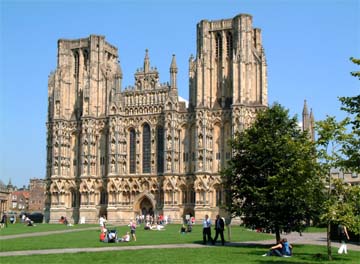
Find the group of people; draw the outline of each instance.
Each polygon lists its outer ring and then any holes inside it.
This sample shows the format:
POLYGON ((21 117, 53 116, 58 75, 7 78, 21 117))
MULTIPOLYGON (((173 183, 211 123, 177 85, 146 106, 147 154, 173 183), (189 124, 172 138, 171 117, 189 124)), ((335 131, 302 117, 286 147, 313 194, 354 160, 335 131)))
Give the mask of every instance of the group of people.
POLYGON ((224 235, 225 223, 224 219, 219 216, 221 215, 217 215, 216 217, 215 224, 215 235, 214 239, 212 239, 211 234, 211 224, 212 226, 211 220, 208 215, 205 215, 205 217, 203 221, 203 244, 207 244, 207 242, 211 242, 214 245, 216 242, 220 234, 221 240, 221 244, 223 245, 225 244, 224 235))
POLYGON ((130 240, 130 233, 133 240, 136 241, 136 237, 135 233, 136 227, 136 223, 132 221, 131 220, 128 226, 130 227, 130 232, 126 232, 126 234, 119 238, 118 238, 116 230, 108 230, 106 227, 107 220, 105 215, 101 215, 99 219, 100 231, 100 241, 109 243, 114 242, 129 242, 130 240))
POLYGON ((151 225, 150 222, 147 222, 144 227, 144 230, 155 230, 160 231, 165 230, 164 225, 160 224, 155 224, 151 225))
POLYGON ((166 215, 159 214, 159 215, 148 214, 144 215, 144 214, 142 215, 136 215, 135 219, 138 226, 139 225, 143 223, 150 223, 150 225, 154 225, 156 224, 161 225, 165 225, 171 222, 170 216, 166 215))
POLYGON ((100 237, 100 242, 109 243, 127 242, 131 241, 130 240, 130 236, 129 232, 126 232, 126 234, 119 238, 118 238, 116 230, 112 230, 108 231, 108 230, 103 231, 105 232, 101 232, 100 237))

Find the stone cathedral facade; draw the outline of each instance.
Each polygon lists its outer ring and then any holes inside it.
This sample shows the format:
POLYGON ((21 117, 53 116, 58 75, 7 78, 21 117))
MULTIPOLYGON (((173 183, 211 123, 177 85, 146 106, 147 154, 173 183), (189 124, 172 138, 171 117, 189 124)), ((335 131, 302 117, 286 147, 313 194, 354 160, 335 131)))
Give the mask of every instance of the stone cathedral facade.
POLYGON ((135 72, 135 85, 122 88, 122 71, 118 61, 118 49, 104 40, 103 36, 91 35, 87 38, 58 41, 57 69, 49 75, 48 90, 47 154, 47 198, 46 214, 48 222, 56 222, 62 215, 76 223, 81 219, 86 219, 86 223, 97 222, 99 215, 105 215, 111 223, 123 223, 139 214, 167 214, 174 222, 180 222, 187 213, 201 219, 206 214, 213 218, 219 213, 224 214, 225 193, 219 172, 225 167, 232 154, 228 142, 235 132, 247 127, 254 119, 256 112, 267 107, 267 68, 260 29, 253 28, 251 15, 241 14, 233 18, 214 21, 202 20, 197 26, 197 55, 189 58, 189 105, 179 99, 177 81, 177 67, 175 55, 169 62, 170 82, 161 84, 158 70, 150 65, 149 53, 146 49, 143 67, 135 72))

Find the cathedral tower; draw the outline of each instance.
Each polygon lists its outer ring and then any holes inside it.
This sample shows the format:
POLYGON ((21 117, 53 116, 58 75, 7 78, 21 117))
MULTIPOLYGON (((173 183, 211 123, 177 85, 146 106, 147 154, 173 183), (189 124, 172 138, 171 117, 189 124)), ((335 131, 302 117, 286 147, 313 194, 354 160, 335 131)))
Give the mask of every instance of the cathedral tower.
POLYGON ((233 104, 258 105, 267 106, 267 75, 266 71, 267 67, 261 36, 261 30, 252 27, 252 16, 246 14, 242 14, 230 19, 213 21, 203 20, 197 26, 197 54, 196 58, 190 58, 190 105, 193 107, 228 108, 233 104))

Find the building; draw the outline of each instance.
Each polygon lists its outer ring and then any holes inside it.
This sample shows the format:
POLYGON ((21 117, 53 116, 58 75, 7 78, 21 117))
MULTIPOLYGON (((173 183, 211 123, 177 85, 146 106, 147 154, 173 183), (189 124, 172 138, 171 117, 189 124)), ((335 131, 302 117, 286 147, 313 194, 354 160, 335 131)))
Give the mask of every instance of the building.
POLYGON ((219 172, 231 157, 231 150, 227 142, 238 131, 250 125, 258 111, 267 107, 267 66, 261 36, 261 30, 252 26, 252 15, 242 14, 233 18, 214 21, 203 20, 197 24, 197 55, 189 58, 189 106, 178 99, 176 56, 172 56, 169 69, 170 83, 160 83, 159 73, 156 68, 150 66, 150 55, 146 49, 143 67, 134 74, 135 80, 134 86, 122 88, 122 71, 118 61, 118 49, 104 40, 105 36, 91 35, 86 38, 70 40, 59 39, 58 44, 57 69, 50 74, 48 86, 47 158, 47 187, 46 216, 50 222, 56 222, 62 215, 77 223, 80 218, 92 223, 97 222, 99 215, 105 214, 110 222, 123 223, 139 214, 167 214, 174 222, 180 222, 187 213, 201 219, 206 214, 213 218, 219 213, 225 214, 222 207, 226 198, 219 172))
POLYGON ((29 212, 43 212, 43 211, 45 207, 45 198, 46 184, 44 180, 42 179, 30 179, 29 192, 29 206, 28 208, 29 212))
POLYGON ((334 179, 340 179, 345 183, 347 183, 353 186, 358 185, 360 185, 360 174, 356 172, 345 171, 338 168, 332 168, 330 171, 331 177, 334 179))
POLYGON ((10 191, 7 185, 5 185, 0 179, 0 217, 2 217, 4 213, 8 211, 9 209, 9 205, 10 191))
POLYGON ((24 211, 28 211, 29 205, 29 201, 30 193, 29 191, 25 189, 20 189, 22 190, 13 190, 15 191, 11 192, 10 198, 11 197, 10 203, 11 201, 10 209, 13 211, 19 212, 24 211))

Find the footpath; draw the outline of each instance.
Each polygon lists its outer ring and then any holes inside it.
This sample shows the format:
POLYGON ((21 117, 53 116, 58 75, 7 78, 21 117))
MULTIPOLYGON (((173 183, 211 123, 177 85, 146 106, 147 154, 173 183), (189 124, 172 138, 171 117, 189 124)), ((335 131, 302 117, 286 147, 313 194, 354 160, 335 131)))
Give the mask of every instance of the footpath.
MULTIPOLYGON (((171 248, 194 248, 213 247, 215 246, 207 245, 197 244, 166 244, 162 245, 124 246, 103 247, 97 248, 76 248, 58 249, 36 250, 13 251, 5 252, 0 252, 0 257, 5 256, 15 256, 32 255, 57 254, 87 252, 119 251, 128 250, 171 248)), ((294 232, 284 236, 292 245, 300 244, 309 244, 326 246, 327 243, 326 238, 326 233, 302 233, 302 237, 298 233, 294 232)), ((73 230, 54 231, 37 233, 19 234, 15 235, 1 236, 0 240, 7 240, 9 239, 25 237, 40 236, 78 231, 79 229, 73 230)), ((272 240, 237 242, 229 242, 225 243, 225 246, 245 246, 266 245, 270 246, 274 244, 274 239, 270 239, 272 240)), ((348 250, 360 251, 360 245, 358 244, 347 243, 348 250)), ((332 242, 332 247, 340 247, 340 243, 336 242, 332 242)), ((93 230, 99 227, 93 227, 91 228, 85 228, 80 230, 93 230)), ((0 243, 5 243, 1 241, 0 243)))

